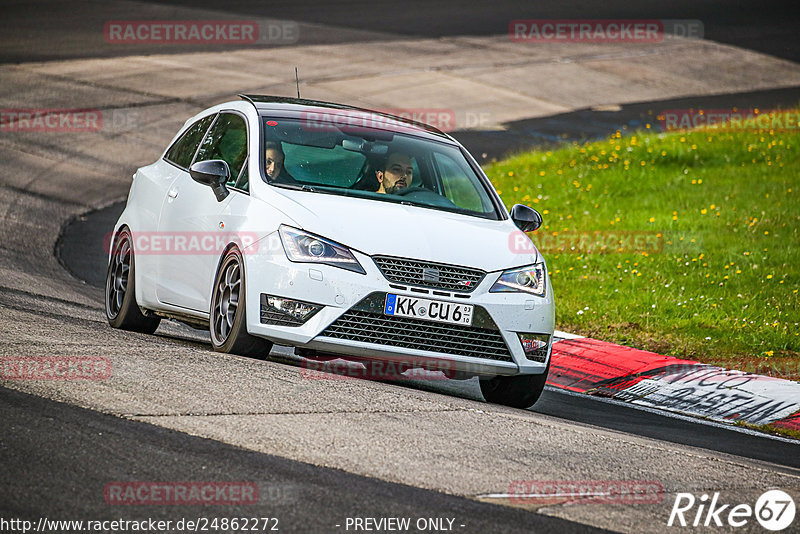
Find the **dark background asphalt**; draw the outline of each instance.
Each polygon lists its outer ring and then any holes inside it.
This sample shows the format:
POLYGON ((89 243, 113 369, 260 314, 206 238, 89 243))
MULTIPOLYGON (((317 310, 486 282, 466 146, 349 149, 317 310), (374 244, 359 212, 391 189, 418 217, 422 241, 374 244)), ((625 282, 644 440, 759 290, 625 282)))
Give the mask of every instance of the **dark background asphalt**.
POLYGON ((344 532, 346 517, 408 517, 413 518, 455 517, 456 533, 515 532, 604 532, 586 526, 521 510, 386 482, 240 449, 229 445, 36 397, 0 387, 0 519, 17 518, 37 522, 41 516, 62 520, 171 520, 203 518, 265 517, 278 518, 279 532, 344 532), (259 502, 249 505, 188 506, 184 505, 149 505, 123 506, 106 504, 103 492, 106 483, 123 481, 183 482, 187 481, 256 482, 259 488, 259 502))
MULTIPOLYGON (((5 0, 0 3, 0 63, 83 57, 107 57, 132 54, 173 53, 200 50, 221 50, 220 46, 183 45, 179 46, 139 45, 109 45, 103 39, 103 26, 108 20, 181 20, 187 18, 187 8, 213 11, 215 17, 237 19, 245 17, 282 19, 359 30, 412 37, 430 37, 503 34, 507 32, 509 21, 517 19, 694 19, 703 22, 705 38, 762 52, 794 61, 800 60, 800 37, 796 28, 800 13, 800 3, 793 0, 695 0, 633 1, 627 0, 579 1, 543 0, 524 2, 517 0, 499 0, 469 3, 457 0, 430 1, 426 0, 399 1, 383 0, 269 0, 260 2, 249 0, 165 0, 158 2, 128 2, 116 0, 5 0)), ((353 39, 349 33, 312 30, 302 32, 300 45, 353 39)))
MULTIPOLYGON (((539 0, 526 2, 517 0, 499 0, 469 3, 457 0, 430 1, 426 0, 394 1, 351 0, 340 2, 321 1, 288 1, 256 3, 245 0, 233 0, 224 3, 230 11, 266 17, 282 18, 415 36, 489 35, 507 33, 509 21, 520 19, 696 19, 704 23, 706 39, 740 46, 793 60, 800 59, 797 25, 800 3, 783 0, 739 1, 699 0, 694 1, 676 0, 654 1, 606 0, 601 2, 589 0, 570 1, 558 0, 539 0)), ((170 5, 219 6, 220 2, 187 0, 166 0, 170 5)))

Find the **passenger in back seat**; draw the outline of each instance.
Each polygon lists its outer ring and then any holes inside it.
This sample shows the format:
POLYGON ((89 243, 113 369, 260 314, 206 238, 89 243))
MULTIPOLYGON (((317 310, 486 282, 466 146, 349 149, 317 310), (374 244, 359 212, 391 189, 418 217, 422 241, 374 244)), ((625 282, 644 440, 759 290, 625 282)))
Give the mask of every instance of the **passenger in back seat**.
POLYGON ((284 168, 285 155, 279 142, 267 142, 265 146, 265 170, 269 183, 294 184, 298 183, 284 168))

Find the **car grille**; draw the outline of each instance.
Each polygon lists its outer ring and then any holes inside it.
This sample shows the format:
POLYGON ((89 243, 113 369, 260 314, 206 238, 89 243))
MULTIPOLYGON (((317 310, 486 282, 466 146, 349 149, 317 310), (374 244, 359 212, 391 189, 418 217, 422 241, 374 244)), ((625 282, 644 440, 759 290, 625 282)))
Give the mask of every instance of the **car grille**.
POLYGON ((261 323, 270 325, 289 326, 302 326, 305 322, 292 316, 274 309, 262 303, 261 307, 260 316, 261 323))
POLYGON ((499 331, 495 330, 389 316, 378 313, 351 309, 324 330, 321 335, 327 337, 456 355, 512 362, 512 356, 499 331))
POLYGON ((486 274, 484 271, 476 269, 451 265, 428 262, 424 261, 383 256, 374 256, 373 259, 387 280, 397 283, 430 288, 447 290, 455 292, 468 293, 474 290, 486 274))

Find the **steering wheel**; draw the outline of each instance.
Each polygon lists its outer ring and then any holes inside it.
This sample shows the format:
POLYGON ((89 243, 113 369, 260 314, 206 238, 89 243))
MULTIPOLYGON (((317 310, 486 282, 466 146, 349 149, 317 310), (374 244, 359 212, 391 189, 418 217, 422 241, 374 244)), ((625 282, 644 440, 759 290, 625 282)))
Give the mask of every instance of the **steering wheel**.
POLYGON ((405 196, 412 195, 415 193, 430 193, 437 194, 423 187, 417 186, 408 187, 391 193, 398 196, 405 196))

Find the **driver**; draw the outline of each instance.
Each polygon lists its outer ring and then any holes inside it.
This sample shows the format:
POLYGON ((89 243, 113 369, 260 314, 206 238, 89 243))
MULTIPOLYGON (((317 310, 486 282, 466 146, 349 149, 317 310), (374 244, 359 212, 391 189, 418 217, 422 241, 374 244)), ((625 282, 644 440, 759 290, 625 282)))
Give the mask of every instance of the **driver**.
POLYGON ((401 190, 411 186, 413 179, 413 165, 410 157, 403 153, 399 152, 389 153, 381 168, 376 171, 376 176, 379 183, 378 193, 394 194, 401 190))

